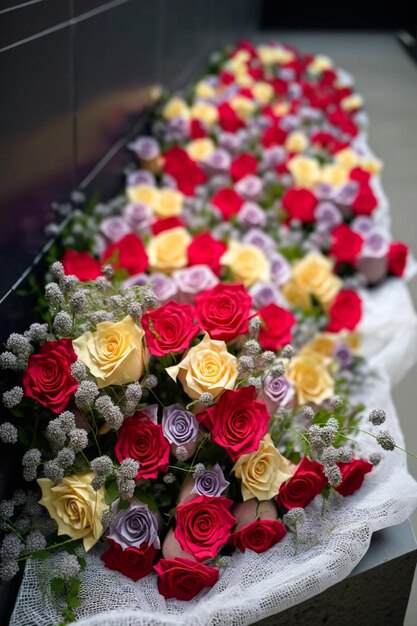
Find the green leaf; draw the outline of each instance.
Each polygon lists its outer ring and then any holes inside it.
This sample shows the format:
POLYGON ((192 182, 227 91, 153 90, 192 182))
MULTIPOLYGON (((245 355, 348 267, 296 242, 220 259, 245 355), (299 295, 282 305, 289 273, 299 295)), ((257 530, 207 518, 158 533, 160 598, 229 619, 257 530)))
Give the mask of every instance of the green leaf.
POLYGON ((155 513, 158 509, 157 505, 153 497, 149 494, 145 493, 139 489, 135 489, 135 497, 141 501, 142 502, 148 505, 149 509, 155 513))
POLYGON ((65 584, 64 580, 60 578, 54 577, 51 581, 50 585, 51 587, 51 591, 55 593, 64 593, 65 591, 65 584))
POLYGON ((70 598, 78 596, 79 591, 80 587, 80 580, 77 578, 73 578, 70 582, 68 589, 68 594, 70 598))
POLYGON ((49 555, 49 552, 46 550, 38 550, 33 553, 32 552, 32 557, 42 559, 47 559, 49 555))
POLYGON ((114 480, 107 485, 105 495, 105 503, 109 505, 118 497, 119 492, 117 484, 115 480, 114 480))
POLYGON ((70 597, 68 600, 68 607, 71 609, 78 608, 76 607, 80 606, 81 602, 80 598, 76 597, 70 597))

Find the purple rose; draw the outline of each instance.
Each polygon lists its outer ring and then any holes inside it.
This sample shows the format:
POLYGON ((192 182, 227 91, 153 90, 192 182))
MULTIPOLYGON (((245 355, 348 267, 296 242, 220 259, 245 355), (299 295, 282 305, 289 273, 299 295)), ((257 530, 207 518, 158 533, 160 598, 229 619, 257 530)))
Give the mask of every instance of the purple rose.
POLYGON ((130 203, 125 206, 123 210, 123 216, 128 223, 135 231, 139 233, 148 230, 154 220, 153 213, 151 209, 146 205, 142 203, 130 203))
POLYGON ((174 298, 177 294, 177 289, 176 285, 172 279, 164 274, 160 273, 152 273, 149 278, 149 284, 157 298, 162 303, 174 298))
POLYGON ((253 202, 245 202, 242 206, 237 216, 237 220, 242 226, 247 228, 252 227, 265 227, 267 221, 265 213, 261 207, 257 204, 253 202))
POLYGON ((292 271, 291 272, 291 267, 287 260, 280 253, 275 253, 269 258, 270 262, 270 267, 271 279, 274 284, 278 287, 282 286, 290 279, 292 271))
POLYGON ((200 495, 205 495, 211 497, 218 497, 223 493, 230 483, 226 481, 222 470, 218 464, 216 464, 211 468, 206 470, 199 476, 195 479, 194 486, 191 493, 196 493, 200 495))
POLYGON ((374 227, 374 222, 370 217, 364 216, 359 216, 354 219, 351 224, 351 228, 358 233, 363 237, 367 237, 370 234, 374 227))
POLYGON ((240 139, 236 134, 227 132, 221 132, 218 138, 219 145, 229 152, 234 153, 238 151, 241 145, 240 139))
POLYGON ((147 136, 142 136, 144 137, 139 137, 128 145, 128 148, 136 154, 139 159, 146 160, 152 160, 156 158, 160 155, 160 150, 158 142, 154 138, 147 136))
POLYGON ((359 184, 357 181, 351 180, 340 187, 337 192, 334 199, 336 203, 347 206, 351 205, 355 199, 358 193, 359 188, 359 184))
POLYGON ((343 343, 339 343, 341 344, 336 344, 335 349, 334 347, 333 355, 339 363, 342 369, 348 368, 352 364, 353 360, 353 356, 349 346, 343 343))
POLYGON ((287 153, 284 147, 280 146, 273 146, 263 150, 261 166, 262 170, 274 168, 285 161, 287 157, 287 153))
POLYGON ((211 175, 219 173, 228 172, 230 167, 231 161, 231 155, 224 149, 220 148, 213 151, 207 158, 204 162, 204 168, 209 175, 211 175))
POLYGON ((314 192, 319 200, 331 200, 335 197, 336 193, 335 189, 332 185, 325 183, 320 183, 314 187, 314 192))
POLYGON ((360 257, 356 264, 357 269, 365 278, 368 284, 376 284, 385 277, 388 271, 388 257, 389 243, 385 235, 375 230, 366 234, 364 244, 362 248, 360 257))
POLYGON ((100 227, 101 231, 107 239, 113 242, 118 241, 131 231, 129 224, 121 217, 111 217, 106 219, 102 222, 100 227))
POLYGON ((203 291, 210 289, 216 285, 219 281, 217 277, 207 265, 196 265, 191 267, 174 271, 172 277, 177 287, 179 293, 177 299, 179 302, 192 303, 195 295, 203 291))
POLYGON ((140 185, 147 185, 154 186, 156 183, 155 178, 152 173, 146 170, 138 170, 131 172, 127 175, 126 187, 134 187, 140 185))
POLYGON ((389 247, 389 243, 385 235, 378 231, 374 230, 365 237, 365 241, 361 253, 361 257, 373 257, 377 258, 386 257, 388 254, 389 247))
POLYGON ((130 287, 137 286, 144 286, 149 284, 149 276, 143 273, 142 273, 131 276, 123 281, 122 285, 123 289, 129 289, 130 287))
MULTIPOLYGON (((107 536, 108 539, 112 539, 124 549, 131 547, 139 547, 144 543, 155 546, 156 550, 160 548, 160 541, 158 535, 158 521, 155 515, 149 510, 147 505, 136 500, 133 500, 127 509, 121 510, 117 513, 109 529, 107 536)), ((112 507, 116 510, 116 504, 112 507)))
POLYGON ((253 175, 248 175, 238 181, 235 186, 235 190, 244 198, 248 200, 255 200, 259 199, 262 193, 263 189, 263 182, 261 178, 257 176, 253 175))
POLYGON ((331 230, 336 226, 342 223, 343 219, 341 214, 337 207, 333 203, 328 201, 325 201, 318 204, 315 210, 315 217, 318 222, 327 230, 331 230))
POLYGON ((254 308, 258 310, 272 303, 279 304, 284 304, 282 296, 278 290, 273 284, 260 281, 258 281, 250 288, 249 293, 252 299, 252 303, 254 308))
POLYGON ((271 373, 268 373, 262 381, 262 388, 258 393, 257 400, 265 403, 267 407, 268 413, 272 416, 280 406, 284 406, 290 402, 294 395, 294 391, 290 382, 283 376, 274 377, 271 373))
POLYGON ((295 115, 290 114, 281 118, 279 125, 284 131, 289 132, 296 130, 299 126, 300 122, 299 123, 299 118, 295 115))
POLYGON ((163 408, 162 426, 164 435, 169 442, 177 447, 196 441, 199 433, 199 424, 197 419, 194 414, 186 410, 178 403, 163 408))
POLYGON ((243 236, 242 240, 244 243, 254 245, 261 249, 268 257, 275 252, 276 248, 276 244, 272 237, 261 230, 257 228, 252 228, 243 236))

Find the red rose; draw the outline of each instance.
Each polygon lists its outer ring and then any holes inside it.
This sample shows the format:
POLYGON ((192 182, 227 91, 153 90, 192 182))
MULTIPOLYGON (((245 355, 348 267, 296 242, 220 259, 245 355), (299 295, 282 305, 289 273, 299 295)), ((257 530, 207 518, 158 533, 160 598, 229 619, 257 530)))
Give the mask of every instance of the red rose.
POLYGON ((268 424, 270 417, 265 404, 256 400, 256 391, 254 387, 250 386, 232 390, 226 390, 221 394, 217 403, 211 407, 197 414, 197 419, 211 434, 211 440, 226 450, 230 457, 235 461, 243 454, 247 454, 258 450, 260 440, 268 430, 268 424))
POLYGON ((222 85, 229 85, 233 83, 234 83, 235 79, 234 75, 226 70, 222 70, 219 75, 219 78, 222 85))
POLYGON ((129 547, 123 550, 121 546, 114 541, 109 539, 108 541, 109 545, 108 549, 101 557, 106 567, 109 569, 117 571, 130 578, 135 582, 151 573, 153 568, 153 564, 157 550, 152 546, 143 543, 140 548, 133 547, 129 547))
POLYGON ((233 501, 224 497, 199 496, 194 499, 177 507, 177 523, 174 533, 183 550, 201 561, 215 557, 222 546, 227 543, 230 537, 230 531, 236 521, 230 510, 233 501))
POLYGON ((358 130, 356 124, 352 120, 350 116, 340 109, 338 109, 330 114, 329 113, 328 119, 330 123, 339 128, 345 133, 353 137, 357 136, 358 130))
POLYGON ((196 596, 203 588, 214 586, 218 579, 219 573, 219 569, 185 558, 178 557, 174 559, 161 559, 154 568, 158 575, 158 589, 160 594, 167 598, 175 598, 179 600, 190 600, 196 596))
POLYGON ((409 250, 407 245, 401 242, 394 242, 390 244, 388 255, 388 260, 389 272, 394 275, 399 277, 403 276, 406 267, 407 259, 408 254, 409 250))
POLYGON ((287 344, 292 342, 292 329, 296 322, 295 318, 291 312, 286 309, 279 306, 274 303, 272 303, 258 310, 258 314, 262 322, 259 333, 259 342, 263 350, 270 350, 275 351, 287 344))
POLYGON ((173 217, 158 219, 152 226, 152 232, 154 236, 164 231, 174 228, 180 227, 184 227, 183 222, 177 217, 173 216, 173 217))
POLYGON ((61 260, 61 262, 67 275, 75 275, 81 282, 93 280, 102 275, 100 262, 94 258, 87 252, 76 252, 78 251, 67 249, 61 260))
POLYGON ((72 347, 72 339, 61 339, 54 341, 49 341, 42 346, 37 354, 30 355, 28 365, 23 374, 22 382, 25 396, 30 397, 57 414, 65 409, 71 397, 78 387, 78 383, 71 375, 70 367, 78 359, 72 347))
POLYGON ((283 145, 287 137, 288 133, 279 127, 280 126, 274 126, 270 127, 265 130, 261 140, 262 145, 266 148, 271 147, 277 145, 283 145))
POLYGON ((305 508, 317 495, 321 493, 327 484, 327 480, 323 472, 323 466, 318 462, 310 460, 305 456, 298 466, 294 475, 282 485, 276 498, 277 502, 288 510, 297 507, 305 508))
POLYGON ((292 219, 297 219, 304 223, 314 222, 315 218, 314 210, 319 202, 318 201, 315 195, 307 189, 289 189, 285 194, 282 200, 283 207, 292 219))
POLYGON ((341 224, 334 229, 331 234, 331 240, 330 255, 334 257, 339 263, 344 262, 354 266, 360 254, 364 241, 361 235, 352 230, 347 224, 341 224))
POLYGON ((221 269, 220 259, 227 250, 227 245, 223 242, 213 238, 209 232, 205 232, 194 237, 187 250, 188 259, 188 263, 190 266, 197 265, 208 265, 213 272, 217 275, 220 275, 221 269))
POLYGON ((190 158, 188 154, 184 149, 177 147, 173 147, 164 153, 164 172, 170 175, 176 180, 178 189, 187 196, 193 195, 196 186, 204 184, 207 178, 204 173, 194 160, 190 158))
POLYGON ((349 463, 343 464, 338 464, 339 467, 342 473, 342 482, 336 489, 341 495, 346 496, 351 495, 361 487, 363 483, 365 475, 373 470, 373 465, 369 462, 363 459, 353 459, 349 463))
POLYGON ((155 309, 144 314, 141 322, 145 333, 147 346, 151 354, 158 356, 163 356, 167 354, 182 352, 188 348, 191 341, 199 331, 199 327, 194 322, 194 314, 193 307, 188 304, 181 304, 171 301, 155 309))
POLYGON ((116 270, 124 269, 131 275, 142 273, 148 268, 148 259, 143 242, 135 233, 129 233, 116 242, 109 245, 105 250, 102 256, 102 262, 110 262, 116 270))
POLYGON ((378 205, 377 200, 371 188, 368 184, 364 184, 360 186, 359 191, 355 199, 352 204, 352 208, 355 215, 360 216, 358 215, 370 216, 378 205))
POLYGON ((236 547, 242 552, 249 549, 259 554, 267 550, 283 539, 287 532, 285 526, 278 520, 263 520, 259 519, 242 527, 237 531, 232 534, 229 543, 236 547))
POLYGON ((135 480, 142 479, 156 478, 159 471, 164 472, 167 468, 169 460, 170 449, 170 445, 163 434, 162 426, 152 422, 146 413, 140 410, 133 415, 125 419, 118 433, 118 438, 115 448, 115 453, 117 460, 121 463, 124 459, 129 458, 139 461, 140 466, 135 480))
POLYGON ((255 175, 257 171, 258 164, 256 158, 250 154, 245 153, 241 154, 232 161, 230 169, 230 173, 234 181, 238 181, 248 175, 255 175))
POLYGON ((200 138, 204 138, 208 135, 203 123, 200 120, 194 119, 191 120, 190 129, 190 135, 193 140, 200 138))
POLYGON ((220 126, 224 131, 233 133, 237 132, 240 128, 244 127, 244 123, 239 117, 233 109, 228 103, 222 103, 218 108, 218 113, 220 126))
POLYGON ((355 329, 361 320, 362 316, 362 301, 359 295, 354 290, 342 290, 337 295, 329 309, 328 314, 330 318, 326 329, 330 332, 338 332, 344 329, 351 331, 355 329))
POLYGON ((211 200, 211 204, 217 207, 221 212, 225 220, 230 220, 230 218, 239 212, 244 202, 244 201, 240 196, 234 189, 228 188, 218 190, 211 200))
POLYGON ((217 340, 229 341, 239 335, 248 331, 248 324, 251 305, 251 298, 242 284, 227 284, 219 283, 213 288, 201 293, 196 296, 196 303, 195 314, 201 328, 209 333, 211 338, 217 340))
POLYGON ((362 184, 368 184, 371 177, 371 173, 367 171, 358 166, 358 167, 353 168, 350 172, 349 177, 351 180, 355 180, 362 184))

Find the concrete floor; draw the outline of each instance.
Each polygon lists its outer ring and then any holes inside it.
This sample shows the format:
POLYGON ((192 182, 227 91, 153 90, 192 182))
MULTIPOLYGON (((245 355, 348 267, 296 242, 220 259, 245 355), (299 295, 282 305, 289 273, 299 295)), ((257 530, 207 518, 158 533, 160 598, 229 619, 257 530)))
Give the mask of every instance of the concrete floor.
MULTIPOLYGON (((284 42, 292 43, 301 50, 329 55, 337 66, 344 68, 355 77, 358 91, 364 96, 370 120, 369 143, 376 155, 384 161, 383 186, 391 204, 394 238, 407 241, 417 257, 417 67, 400 46, 393 34, 320 33, 308 34, 276 32, 270 34, 284 42)), ((394 397, 409 450, 417 453, 417 367, 415 367, 395 389, 394 397)), ((417 622, 417 578, 416 574, 405 622, 405 626, 415 626, 417 622)), ((409 457, 409 470, 417 479, 417 461, 409 457)), ((414 302, 417 307, 417 277, 410 285, 414 302)), ((410 520, 417 536, 417 511, 410 520)), ((267 38, 264 33, 262 39, 267 38)))

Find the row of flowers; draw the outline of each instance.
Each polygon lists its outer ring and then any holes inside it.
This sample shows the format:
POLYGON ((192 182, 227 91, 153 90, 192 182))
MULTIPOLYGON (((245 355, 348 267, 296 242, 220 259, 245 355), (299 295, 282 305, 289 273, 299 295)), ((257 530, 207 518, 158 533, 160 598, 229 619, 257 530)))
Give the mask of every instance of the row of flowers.
MULTIPOLYGON (((64 622, 75 619, 86 552, 99 543, 104 565, 137 581, 155 570, 161 595, 188 601, 204 589, 215 585, 233 550, 263 552, 282 540, 302 544, 304 509, 316 496, 346 498, 359 489, 381 457, 361 458, 353 439, 364 407, 351 403, 351 391, 366 376, 358 329, 363 314, 359 287, 404 274, 408 255, 404 244, 391 241, 378 225, 378 199, 374 184, 382 164, 362 150, 359 140, 364 121, 361 101, 347 76, 323 56, 304 55, 276 43, 255 47, 246 42, 219 55, 206 77, 191 87, 187 95, 175 95, 163 103, 156 115, 151 137, 140 137, 131 146, 140 168, 128 171, 125 193, 106 204, 95 204, 76 214, 61 235, 58 260, 52 264, 44 296, 45 323, 33 323, 24 334, 12 333, 0 358, 0 366, 21 381, 2 395, 11 420, 0 425, 1 441, 24 446, 23 477, 42 490, 18 491, 0 504, 1 525, 6 534, 1 547, 1 577, 12 578, 25 558, 59 552, 51 567, 51 591, 60 595, 64 622)), ((386 430, 373 432, 383 449, 392 450, 396 444, 386 430)), ((370 425, 378 427, 386 420, 383 410, 369 412, 370 425)))

